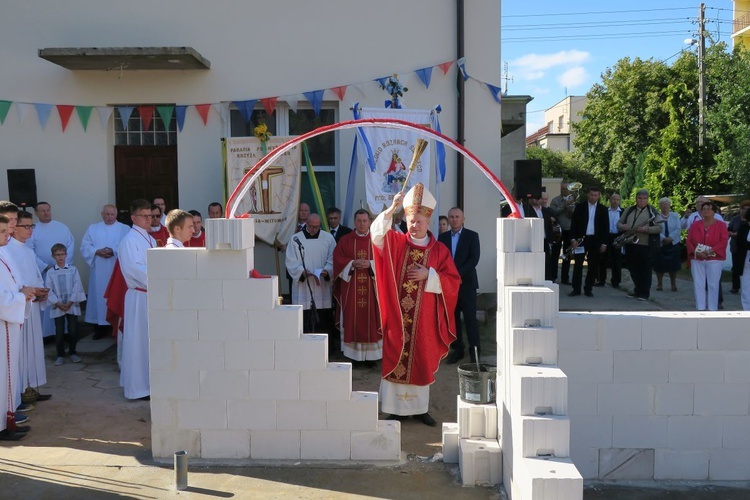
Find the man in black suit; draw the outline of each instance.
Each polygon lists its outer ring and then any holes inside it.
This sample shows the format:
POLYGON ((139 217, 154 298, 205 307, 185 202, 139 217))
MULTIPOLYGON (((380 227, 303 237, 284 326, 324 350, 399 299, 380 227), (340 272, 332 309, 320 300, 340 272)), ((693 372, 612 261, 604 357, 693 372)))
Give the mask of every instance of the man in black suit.
POLYGON ((347 226, 340 225, 341 217, 341 210, 336 207, 332 207, 327 210, 327 218, 331 234, 333 235, 336 243, 340 240, 340 238, 352 231, 351 228, 345 227, 347 226))
POLYGON ((461 324, 461 313, 463 313, 464 321, 466 328, 469 351, 472 362, 476 361, 474 348, 480 351, 479 327, 476 315, 478 280, 476 269, 480 256, 480 244, 478 234, 464 227, 464 213, 459 207, 453 207, 448 213, 448 218, 450 230, 438 235, 438 241, 444 244, 450 249, 457 269, 461 277, 461 281, 455 313, 456 325, 456 339, 451 346, 453 350, 447 357, 447 364, 456 363, 465 356, 461 324))
POLYGON ((599 271, 599 259, 607 250, 606 244, 609 228, 607 208, 599 203, 600 191, 598 187, 589 187, 587 194, 587 199, 576 205, 572 216, 571 229, 571 245, 573 249, 574 267, 572 282, 572 291, 567 295, 576 296, 581 294, 581 288, 584 257, 588 263, 588 270, 584 286, 584 294, 589 297, 593 296, 592 288, 597 280, 599 271))
POLYGON ((545 279, 550 281, 554 280, 554 268, 558 263, 552 260, 551 254, 552 234, 552 211, 547 207, 543 207, 541 198, 530 198, 529 203, 523 203, 524 218, 542 218, 544 221, 544 227, 545 275, 545 279))

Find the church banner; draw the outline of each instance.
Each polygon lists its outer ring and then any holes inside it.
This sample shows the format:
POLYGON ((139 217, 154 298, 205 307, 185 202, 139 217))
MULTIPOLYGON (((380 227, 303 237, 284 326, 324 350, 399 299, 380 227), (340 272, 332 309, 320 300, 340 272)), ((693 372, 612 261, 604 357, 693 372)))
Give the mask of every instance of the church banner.
MULTIPOLYGON (((296 228, 297 215, 300 193, 301 166, 299 148, 296 147, 285 153, 273 164, 267 167, 242 200, 235 215, 249 213, 255 221, 255 234, 257 238, 271 245, 276 241, 284 243, 290 239, 296 228)), ((225 139, 228 192, 233 192, 243 177, 265 154, 260 140, 255 137, 239 137, 225 139)), ((275 149, 292 137, 270 137, 266 143, 267 152, 275 149)))
MULTIPOLYGON (((362 128, 361 132, 366 138, 371 150, 375 166, 374 171, 368 163, 368 152, 362 151, 358 154, 360 168, 364 168, 367 201, 371 213, 379 213, 390 205, 394 197, 401 189, 406 179, 416 142, 420 135, 413 131, 385 128, 362 128)), ((431 128, 431 110, 362 108, 359 118, 379 118, 404 120, 431 128)), ((423 154, 409 180, 409 188, 420 181, 426 186, 430 186, 431 148, 428 147, 423 154)))

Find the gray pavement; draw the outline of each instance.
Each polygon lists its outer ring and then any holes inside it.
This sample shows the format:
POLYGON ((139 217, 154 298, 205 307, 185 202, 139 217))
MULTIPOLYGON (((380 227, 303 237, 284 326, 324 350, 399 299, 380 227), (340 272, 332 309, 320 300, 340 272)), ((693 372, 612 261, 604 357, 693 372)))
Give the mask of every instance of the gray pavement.
MULTIPOLYGON (((88 337, 78 344, 83 363, 52 366, 55 351, 52 345, 46 346, 48 382, 43 391, 53 394, 52 400, 38 403, 35 410, 29 413, 32 430, 25 440, 14 443, 0 443, 0 486, 3 498, 170 498, 178 495, 190 498, 391 498, 395 499, 448 498, 458 499, 505 498, 502 488, 462 488, 456 466, 443 464, 438 455, 426 457, 404 447, 402 461, 397 464, 327 464, 291 461, 283 464, 209 465, 190 462, 189 490, 180 492, 173 490, 173 468, 155 463, 151 458, 149 402, 125 400, 120 389, 114 344, 109 338, 95 341, 88 337)), ((583 497, 587 499, 664 499, 668 498, 736 500, 750 498, 750 483, 709 484, 681 482, 677 483, 589 483, 583 497)), ((631 285, 625 271, 621 290, 609 287, 594 288, 594 297, 567 297, 570 286, 560 285, 560 307, 561 311, 674 310, 693 310, 692 282, 685 280, 678 281, 678 292, 652 290, 651 301, 641 302, 625 297, 631 285)), ((729 294, 725 284, 725 310, 740 310, 739 295, 729 294)), ((439 443, 429 442, 431 449, 439 449, 439 443)))

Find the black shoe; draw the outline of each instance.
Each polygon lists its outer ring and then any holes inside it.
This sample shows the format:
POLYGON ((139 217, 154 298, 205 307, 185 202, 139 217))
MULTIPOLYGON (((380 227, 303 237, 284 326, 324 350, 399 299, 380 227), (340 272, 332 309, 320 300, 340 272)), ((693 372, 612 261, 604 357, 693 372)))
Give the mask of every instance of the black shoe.
POLYGON ((393 414, 391 414, 387 416, 385 420, 393 420, 402 421, 409 417, 406 416, 398 415, 393 414))
POLYGON ((428 426, 433 427, 437 426, 437 423, 434 418, 429 415, 429 413, 425 413, 418 415, 414 415, 414 417, 418 419, 424 424, 428 426))
POLYGON ((32 428, 28 425, 22 426, 17 425, 15 428, 14 432, 24 434, 30 431, 31 429, 32 428))
POLYGON ((464 355, 463 351, 452 351, 447 357, 447 364, 455 364, 462 359, 463 359, 464 355))
POLYGON ((150 394, 149 396, 145 396, 140 398, 137 399, 139 400, 146 401, 150 401, 150 394))
POLYGON ((616 284, 612 283, 612 288, 617 289, 621 288, 620 287, 619 284, 616 284))
POLYGON ((581 294, 581 292, 580 291, 572 290, 567 295, 572 297, 573 296, 580 296, 581 294))
POLYGON ((593 297, 594 295, 592 291, 590 290, 584 290, 584 292, 585 296, 589 297, 593 297))
POLYGON ((635 298, 636 296, 635 292, 628 292, 627 295, 627 297, 631 298, 635 298))
POLYGON ((27 434, 23 432, 17 432, 6 429, 0 432, 0 441, 17 441, 23 439, 27 434))

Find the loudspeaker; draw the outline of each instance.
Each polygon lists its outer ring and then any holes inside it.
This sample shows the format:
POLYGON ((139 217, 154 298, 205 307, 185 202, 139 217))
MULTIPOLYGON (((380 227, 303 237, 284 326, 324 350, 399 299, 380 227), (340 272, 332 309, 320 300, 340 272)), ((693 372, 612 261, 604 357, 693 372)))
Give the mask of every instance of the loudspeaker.
POLYGON ((35 207, 37 203, 37 188, 35 178, 35 169, 7 169, 9 200, 20 208, 25 207, 35 207))
POLYGON ((542 188, 542 167, 541 160, 537 159, 529 160, 514 160, 514 175, 515 191, 517 199, 526 200, 533 198, 537 199, 541 198, 542 188))

